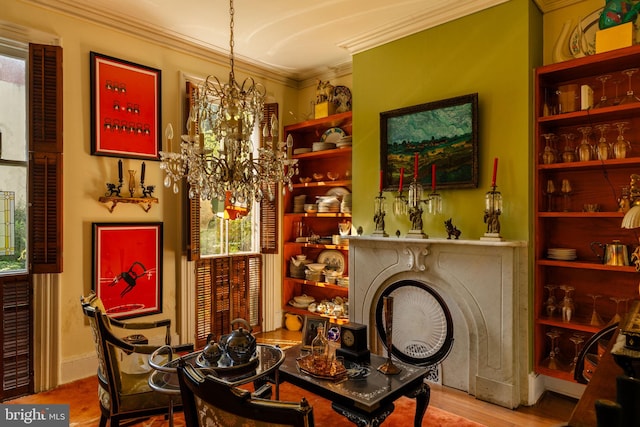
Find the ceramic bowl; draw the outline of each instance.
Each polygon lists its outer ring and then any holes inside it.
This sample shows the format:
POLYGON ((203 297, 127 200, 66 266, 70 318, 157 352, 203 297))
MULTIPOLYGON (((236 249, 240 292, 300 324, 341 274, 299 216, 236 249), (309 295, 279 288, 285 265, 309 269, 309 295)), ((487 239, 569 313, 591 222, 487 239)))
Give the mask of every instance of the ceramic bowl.
POLYGON ((308 213, 316 213, 318 210, 318 208, 316 204, 305 204, 304 207, 304 211, 308 213))
POLYGON ((311 264, 307 264, 307 266, 311 271, 320 273, 326 266, 326 264, 322 263, 309 263, 311 264))
POLYGON ((304 304, 308 305, 316 300, 315 299, 315 298, 311 296, 306 296, 308 295, 302 294, 304 295, 294 296, 293 300, 299 304, 304 304))

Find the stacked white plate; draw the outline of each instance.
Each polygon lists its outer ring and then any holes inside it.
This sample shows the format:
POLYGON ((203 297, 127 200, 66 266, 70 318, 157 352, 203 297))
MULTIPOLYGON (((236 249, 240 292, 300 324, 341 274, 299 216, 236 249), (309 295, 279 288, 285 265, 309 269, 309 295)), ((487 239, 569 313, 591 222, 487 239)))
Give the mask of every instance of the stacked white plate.
POLYGON ((308 153, 311 152, 311 148, 307 148, 303 147, 304 148, 297 148, 293 150, 293 154, 295 155, 308 153))
POLYGON ((352 195, 353 194, 349 193, 348 194, 344 194, 342 200, 340 207, 340 211, 343 213, 351 213, 352 205, 352 195))
POLYGON ((328 142, 314 142, 312 145, 312 151, 314 152, 328 150, 337 148, 336 147, 336 143, 328 142))
POLYGON ((352 144, 352 137, 353 136, 349 135, 341 138, 336 144, 337 148, 341 148, 350 147, 352 144))
POLYGON ((300 213, 304 212, 304 206, 306 202, 306 195, 299 195, 294 197, 293 206, 293 213, 300 213))
POLYGON ((336 213, 340 212, 340 203, 338 199, 334 197, 324 197, 319 199, 318 206, 318 212, 325 213, 336 213))
POLYGON ((568 248, 548 248, 548 258, 558 260, 566 260, 568 261, 577 259, 576 249, 568 248))

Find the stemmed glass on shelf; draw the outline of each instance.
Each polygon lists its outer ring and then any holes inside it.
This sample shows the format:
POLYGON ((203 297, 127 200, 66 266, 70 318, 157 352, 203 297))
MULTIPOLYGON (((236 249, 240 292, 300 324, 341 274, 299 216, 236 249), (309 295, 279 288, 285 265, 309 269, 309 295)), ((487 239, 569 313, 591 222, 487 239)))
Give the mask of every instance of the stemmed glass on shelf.
POLYGON ((610 128, 609 124, 599 124, 595 126, 600 133, 600 137, 596 146, 596 151, 598 160, 608 160, 611 156, 611 148, 609 144, 606 139, 605 133, 610 128))
POLYGON ((593 159, 593 148, 589 141, 589 135, 591 134, 592 128, 589 126, 584 126, 576 129, 582 134, 582 139, 580 143, 576 148, 576 152, 579 161, 588 161, 593 159))
POLYGON ((569 366, 570 368, 570 372, 573 374, 575 370, 581 345, 584 341, 585 337, 583 334, 578 333, 574 333, 569 339, 574 345, 574 356, 569 366))
POLYGON ((599 103, 593 108, 600 108, 612 105, 612 101, 607 98, 605 88, 605 82, 613 77, 611 76, 613 75, 601 75, 603 76, 599 76, 595 79, 599 80, 602 84, 602 92, 599 103))
POLYGON ((625 96, 620 101, 619 105, 629 104, 630 103, 639 102, 640 98, 636 97, 633 90, 632 83, 632 75, 639 71, 639 68, 631 68, 621 72, 628 77, 628 89, 625 96))
POLYGON ((601 297, 602 297, 602 295, 594 294, 586 294, 593 299, 593 308, 590 323, 593 326, 602 326, 604 323, 601 317, 597 311, 596 308, 596 300, 601 297))
POLYGON ((626 126, 629 122, 617 122, 612 124, 617 128, 619 133, 617 137, 616 141, 613 145, 613 153, 615 158, 618 159, 626 158, 631 150, 631 145, 629 141, 625 140, 624 135, 624 131, 628 129, 626 126))
POLYGON ((545 334, 550 338, 551 342, 550 352, 548 357, 541 362, 542 366, 555 370, 567 370, 566 368, 559 358, 559 353, 558 338, 562 335, 557 329, 552 329, 545 334))

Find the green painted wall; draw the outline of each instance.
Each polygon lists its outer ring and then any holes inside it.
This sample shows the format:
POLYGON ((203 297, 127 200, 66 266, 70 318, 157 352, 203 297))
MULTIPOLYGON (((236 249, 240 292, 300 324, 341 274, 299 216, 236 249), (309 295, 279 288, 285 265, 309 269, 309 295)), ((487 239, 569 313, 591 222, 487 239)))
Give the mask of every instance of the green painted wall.
MULTIPOLYGON (((532 77, 534 67, 541 62, 542 40, 542 15, 529 0, 513 0, 506 3, 356 55, 353 59, 353 135, 353 177, 354 227, 363 226, 365 236, 374 232, 373 202, 378 190, 380 163, 380 148, 379 113, 385 111, 477 92, 479 96, 479 187, 475 189, 440 190, 443 200, 443 214, 434 217, 424 214, 424 231, 431 237, 446 237, 443 221, 451 217, 465 239, 478 239, 487 231, 483 219, 485 193, 489 190, 494 156, 499 158, 497 183, 504 200, 504 210, 501 219, 503 237, 510 240, 529 240, 530 208, 530 153, 532 129, 532 77)), ((403 236, 411 227, 407 217, 397 218, 391 213, 392 193, 385 193, 387 200, 386 231, 393 236, 398 228, 403 236)))

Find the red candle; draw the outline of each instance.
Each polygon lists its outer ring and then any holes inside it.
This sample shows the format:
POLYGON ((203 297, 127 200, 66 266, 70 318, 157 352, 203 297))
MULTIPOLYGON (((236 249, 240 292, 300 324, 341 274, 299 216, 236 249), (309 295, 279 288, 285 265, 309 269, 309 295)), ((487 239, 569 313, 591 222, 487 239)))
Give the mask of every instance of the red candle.
POLYGON ((417 151, 414 155, 414 179, 417 180, 418 178, 418 155, 417 151))
POLYGON ((383 189, 383 170, 380 170, 379 187, 379 192, 382 193, 383 189))
POLYGON ((403 182, 404 168, 401 168, 400 170, 399 187, 398 191, 401 193, 403 188, 403 182))
POLYGON ((435 193, 436 185, 436 165, 434 162, 432 165, 432 189, 435 193))
POLYGON ((492 179, 492 187, 495 187, 496 185, 496 177, 497 173, 498 157, 494 158, 493 172, 492 179))

